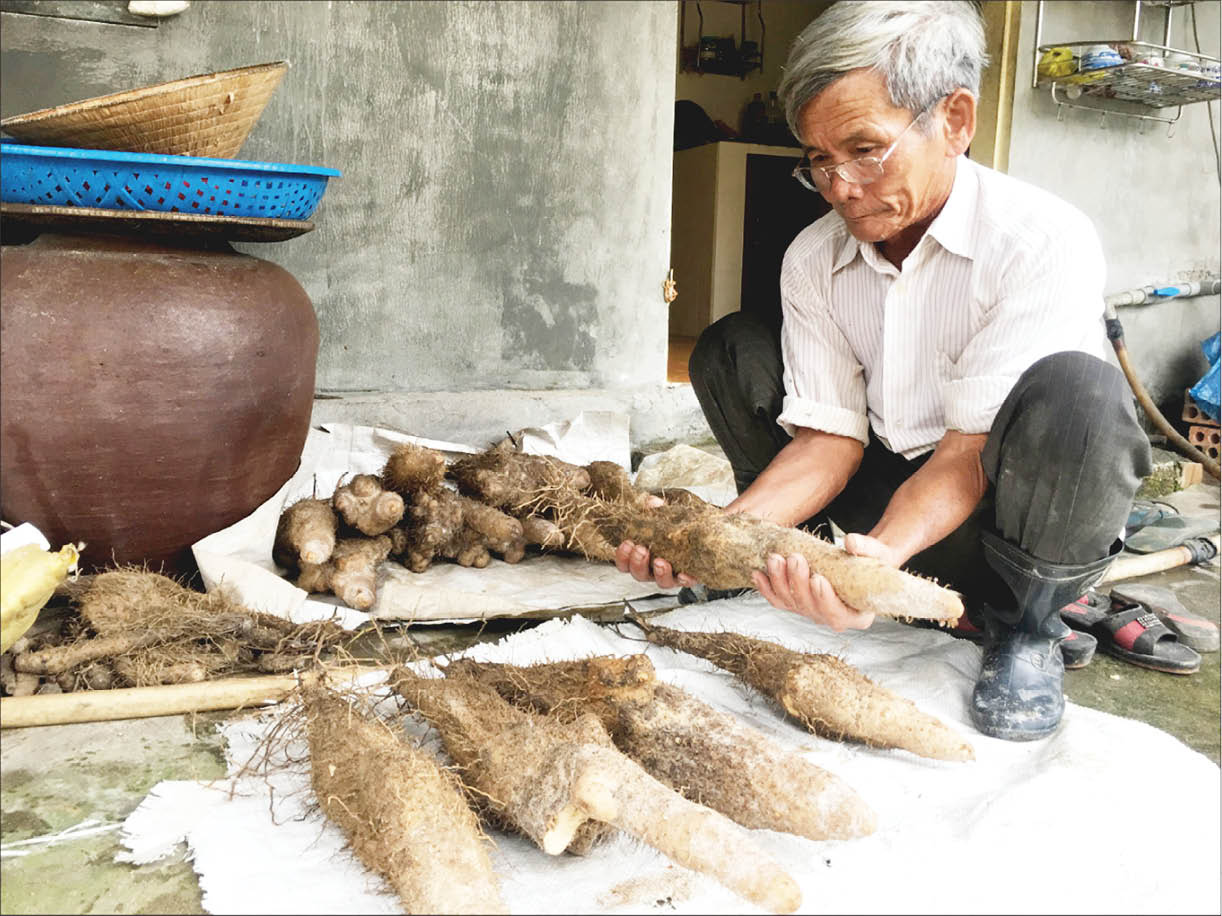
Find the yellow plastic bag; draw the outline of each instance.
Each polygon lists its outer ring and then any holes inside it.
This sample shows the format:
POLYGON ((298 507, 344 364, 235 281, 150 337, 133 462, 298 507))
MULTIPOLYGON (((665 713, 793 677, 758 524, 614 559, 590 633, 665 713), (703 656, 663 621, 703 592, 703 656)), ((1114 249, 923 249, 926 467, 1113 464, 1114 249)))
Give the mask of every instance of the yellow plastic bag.
POLYGON ((51 553, 36 544, 26 544, 7 552, 0 559, 0 652, 7 651, 32 625, 41 609, 75 566, 79 556, 78 548, 71 544, 63 546, 58 553, 51 553))
POLYGON ((1037 71, 1039 76, 1045 78, 1061 78, 1076 72, 1079 67, 1072 48, 1062 46, 1051 48, 1043 54, 1039 61, 1037 71))

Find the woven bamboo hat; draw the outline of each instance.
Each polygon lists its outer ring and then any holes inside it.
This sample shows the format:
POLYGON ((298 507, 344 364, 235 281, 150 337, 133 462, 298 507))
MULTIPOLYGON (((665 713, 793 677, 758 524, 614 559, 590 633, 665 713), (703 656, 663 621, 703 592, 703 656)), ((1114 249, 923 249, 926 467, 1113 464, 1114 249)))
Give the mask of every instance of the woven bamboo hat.
POLYGON ((235 157, 288 68, 288 62, 280 61, 190 77, 1 119, 0 128, 26 144, 220 158, 235 157))

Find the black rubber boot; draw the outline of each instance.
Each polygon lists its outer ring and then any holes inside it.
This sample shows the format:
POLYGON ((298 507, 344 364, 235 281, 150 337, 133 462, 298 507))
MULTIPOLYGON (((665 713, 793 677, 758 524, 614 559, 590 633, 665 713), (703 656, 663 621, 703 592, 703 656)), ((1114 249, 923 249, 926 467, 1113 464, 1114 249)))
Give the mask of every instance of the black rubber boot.
POLYGON ((986 605, 986 640, 982 669, 973 692, 970 711, 974 724, 984 734, 1007 740, 1035 740, 1051 734, 1058 726, 1064 710, 1063 679, 1065 671, 1059 645, 1070 631, 1058 613, 1063 606, 1079 597, 1100 578, 1113 559, 1111 555, 1087 564, 1056 564, 1038 559, 989 531, 981 532, 986 561, 1001 576, 1015 597, 1014 605, 1001 607, 986 605))

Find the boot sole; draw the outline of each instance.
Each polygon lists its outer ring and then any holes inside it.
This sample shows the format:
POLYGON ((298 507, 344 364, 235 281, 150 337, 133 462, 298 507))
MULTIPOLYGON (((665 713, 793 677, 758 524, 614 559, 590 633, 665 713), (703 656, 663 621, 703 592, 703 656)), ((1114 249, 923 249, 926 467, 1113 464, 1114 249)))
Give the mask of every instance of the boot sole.
POLYGON ((1060 725, 1060 721, 1045 730, 1036 731, 1017 729, 987 729, 974 722, 975 726, 980 733, 997 739, 1018 742, 1040 740, 1054 734, 1060 725))

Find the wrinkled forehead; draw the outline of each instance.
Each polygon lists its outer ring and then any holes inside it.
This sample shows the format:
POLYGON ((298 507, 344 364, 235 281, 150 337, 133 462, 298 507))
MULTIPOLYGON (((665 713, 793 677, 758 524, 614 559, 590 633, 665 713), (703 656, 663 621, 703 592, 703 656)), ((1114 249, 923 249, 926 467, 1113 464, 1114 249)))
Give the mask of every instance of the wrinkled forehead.
POLYGON ((851 71, 830 84, 802 106, 797 117, 800 138, 804 146, 829 150, 863 139, 879 142, 911 121, 913 114, 893 103, 882 76, 871 68, 851 71))

